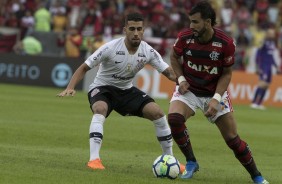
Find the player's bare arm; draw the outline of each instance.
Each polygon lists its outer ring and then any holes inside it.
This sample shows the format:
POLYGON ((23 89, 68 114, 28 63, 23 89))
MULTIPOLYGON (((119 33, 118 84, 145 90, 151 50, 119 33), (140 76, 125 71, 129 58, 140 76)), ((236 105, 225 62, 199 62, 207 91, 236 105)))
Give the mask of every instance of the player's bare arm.
POLYGON ((83 63, 75 72, 72 77, 66 89, 60 93, 56 95, 59 97, 70 96, 74 96, 76 92, 75 90, 75 86, 83 79, 87 71, 91 69, 90 68, 87 64, 83 63))
MULTIPOLYGON (((221 95, 218 97, 221 97, 225 91, 226 91, 231 80, 232 74, 232 67, 224 67, 223 72, 221 76, 218 81, 217 87, 215 93, 221 95)), ((209 103, 209 107, 207 111, 205 112, 205 116, 210 117, 214 117, 216 114, 218 110, 218 105, 220 101, 220 100, 216 98, 212 98, 210 102, 209 103)))
POLYGON ((162 74, 168 78, 170 80, 174 82, 178 81, 177 80, 177 78, 172 68, 173 67, 169 67, 163 71, 162 74))
POLYGON ((179 94, 184 94, 189 91, 188 90, 188 89, 190 85, 189 84, 186 80, 183 75, 183 72, 181 64, 181 56, 178 56, 173 50, 170 56, 171 65, 175 73, 177 80, 179 84, 179 89, 177 90, 181 93, 179 94))

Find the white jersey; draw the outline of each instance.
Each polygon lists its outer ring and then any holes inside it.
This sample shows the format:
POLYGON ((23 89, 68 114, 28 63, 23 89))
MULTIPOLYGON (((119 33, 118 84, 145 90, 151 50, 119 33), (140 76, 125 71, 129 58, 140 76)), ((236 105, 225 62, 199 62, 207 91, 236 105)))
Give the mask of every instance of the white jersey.
POLYGON ((129 54, 129 53, 125 45, 125 36, 111 41, 107 43, 102 46, 91 55, 85 62, 91 69, 99 65, 100 65, 96 76, 92 84, 90 85, 89 90, 90 90, 98 86, 103 86, 108 85, 117 87, 121 89, 127 89, 132 87, 133 85, 132 81, 136 74, 147 64, 151 65, 154 68, 161 73, 170 66, 165 62, 163 60, 159 53, 144 41, 141 41, 137 51, 133 54, 129 54))

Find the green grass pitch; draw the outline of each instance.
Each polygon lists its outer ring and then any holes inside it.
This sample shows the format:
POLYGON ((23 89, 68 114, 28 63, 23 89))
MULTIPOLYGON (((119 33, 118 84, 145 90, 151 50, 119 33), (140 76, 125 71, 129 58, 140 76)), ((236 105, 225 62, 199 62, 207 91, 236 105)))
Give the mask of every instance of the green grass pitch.
MULTIPOLYGON (((189 129, 194 150, 200 166, 200 170, 191 181, 160 179, 154 178, 151 168, 153 162, 161 153, 161 149, 155 137, 152 123, 145 119, 134 117, 123 117, 113 112, 107 120, 104 126, 104 138, 100 156, 107 170, 101 171, 90 171, 86 166, 89 156, 88 132, 92 114, 90 110, 85 92, 78 92, 75 97, 63 98, 55 97, 62 90, 51 88, 45 88, 0 84, 0 184, 39 184, 43 183, 50 184, 83 184, 109 184, 113 183, 120 184, 166 184, 170 183, 217 184, 234 184, 251 183, 250 177, 233 155, 231 151, 225 144, 219 132, 215 126, 207 122, 200 111, 186 123, 189 129)), ((282 165, 282 148, 281 144, 282 136, 282 113, 281 108, 269 108, 265 111, 252 110, 247 106, 234 105, 239 135, 249 144, 258 167, 267 180, 271 183, 276 184, 282 183, 281 169, 282 165)), ((184 164, 184 158, 174 143, 174 155, 184 164)), ((166 113, 168 109, 168 100, 156 100, 166 113)))

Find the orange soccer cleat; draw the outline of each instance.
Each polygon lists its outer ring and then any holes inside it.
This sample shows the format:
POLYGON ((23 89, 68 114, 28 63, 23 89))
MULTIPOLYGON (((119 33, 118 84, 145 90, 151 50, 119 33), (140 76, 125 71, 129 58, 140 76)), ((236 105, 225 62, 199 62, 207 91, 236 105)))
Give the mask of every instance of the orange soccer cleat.
POLYGON ((87 165, 88 167, 94 170, 100 169, 98 170, 104 170, 105 168, 102 164, 101 160, 98 158, 97 159, 89 161, 87 165))
POLYGON ((179 165, 180 167, 180 174, 182 174, 185 170, 185 165, 184 165, 180 163, 179 165))

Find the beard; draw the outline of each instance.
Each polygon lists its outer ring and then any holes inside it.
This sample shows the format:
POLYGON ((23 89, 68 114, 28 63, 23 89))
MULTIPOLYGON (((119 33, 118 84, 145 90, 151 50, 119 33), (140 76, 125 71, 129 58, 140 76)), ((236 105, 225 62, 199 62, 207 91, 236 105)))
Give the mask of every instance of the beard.
POLYGON ((139 47, 139 46, 141 42, 140 40, 131 40, 131 42, 130 42, 132 47, 139 47))
POLYGON ((199 38, 203 36, 207 29, 204 27, 199 31, 193 30, 194 34, 194 36, 198 37, 199 38), (195 34, 196 33, 198 34, 195 34))

